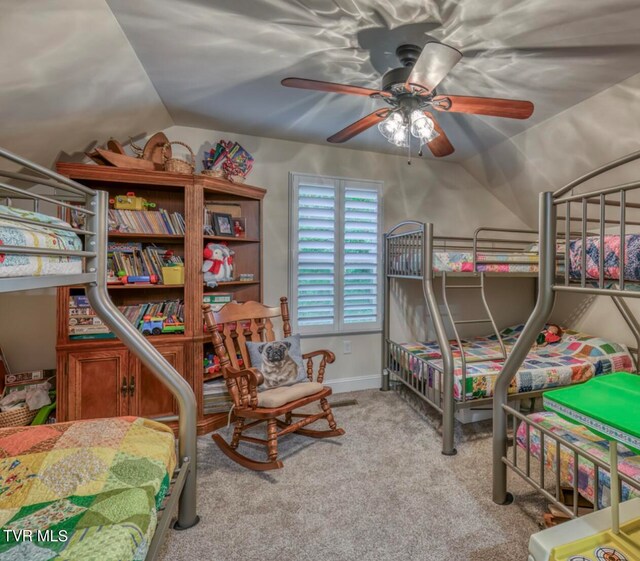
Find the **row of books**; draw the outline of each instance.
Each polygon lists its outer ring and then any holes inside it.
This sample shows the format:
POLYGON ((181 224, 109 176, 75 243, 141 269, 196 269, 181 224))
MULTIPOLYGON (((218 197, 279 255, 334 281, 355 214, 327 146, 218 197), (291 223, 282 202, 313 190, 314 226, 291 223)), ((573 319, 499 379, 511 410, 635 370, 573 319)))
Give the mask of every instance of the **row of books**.
POLYGON ((184 265, 183 258, 170 251, 151 244, 143 249, 141 242, 108 242, 108 268, 111 277, 118 277, 122 273, 128 276, 147 276, 154 275, 158 277, 160 283, 163 284, 163 267, 178 265, 184 265))
POLYGON ((203 383, 203 410, 204 414, 210 414, 226 412, 230 410, 232 403, 232 399, 227 390, 226 384, 223 378, 219 378, 214 380, 203 383))
POLYGON ((164 209, 160 209, 156 211, 140 210, 127 210, 109 209, 109 229, 113 231, 133 233, 184 235, 186 226, 184 218, 181 213, 176 212, 170 213, 164 209))
MULTIPOLYGON (((69 338, 74 339, 92 339, 113 338, 114 336, 109 329, 96 314, 85 295, 71 295, 69 302, 69 338)), ((170 300, 166 301, 145 303, 118 307, 121 313, 137 328, 141 331, 144 316, 160 317, 176 317, 179 321, 183 321, 184 313, 184 303, 179 300, 170 300)))

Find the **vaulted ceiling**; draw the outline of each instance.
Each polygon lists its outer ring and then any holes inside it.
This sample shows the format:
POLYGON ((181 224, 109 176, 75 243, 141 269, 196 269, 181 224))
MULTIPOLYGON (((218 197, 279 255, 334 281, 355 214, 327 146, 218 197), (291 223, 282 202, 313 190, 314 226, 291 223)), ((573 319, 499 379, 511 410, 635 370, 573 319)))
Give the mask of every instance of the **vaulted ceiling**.
MULTIPOLYGON (((532 100, 537 108, 527 122, 470 115, 437 114, 439 119, 456 148, 453 160, 463 160, 547 119, 640 71, 640 2, 636 0, 494 0, 490 2, 473 0, 192 0, 106 0, 175 123, 317 143, 383 103, 366 98, 286 89, 279 84, 283 77, 294 76, 347 83, 377 88, 385 70, 399 65, 394 53, 397 46, 407 42, 422 44, 432 38, 461 49, 465 56, 442 83, 439 92, 532 100)), ((374 128, 348 143, 350 147, 392 152, 398 149, 385 142, 374 128)))
MULTIPOLYGON (((0 143, 50 166, 58 156, 80 158, 86 149, 113 136, 122 140, 179 124, 322 144, 328 136, 371 111, 379 102, 365 98, 282 88, 281 78, 294 76, 378 87, 381 74, 398 63, 393 52, 401 42, 425 43, 430 37, 461 49, 465 56, 442 83, 440 92, 528 99, 537 105, 532 119, 523 122, 470 115, 437 114, 457 150, 448 160, 461 161, 488 151, 493 146, 640 72, 640 4, 639 0, 268 0, 49 0, 35 8, 33 2, 0 2, 0 143)), ((389 152, 397 151, 373 129, 344 145, 348 147, 389 152)), ((600 135, 613 134, 600 109, 578 117, 597 121, 600 135)))

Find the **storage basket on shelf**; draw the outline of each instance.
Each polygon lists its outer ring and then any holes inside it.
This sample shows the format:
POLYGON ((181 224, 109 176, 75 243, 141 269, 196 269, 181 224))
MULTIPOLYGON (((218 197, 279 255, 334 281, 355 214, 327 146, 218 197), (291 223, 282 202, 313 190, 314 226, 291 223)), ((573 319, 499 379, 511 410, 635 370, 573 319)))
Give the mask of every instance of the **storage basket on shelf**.
POLYGON ((30 425, 38 411, 31 411, 25 403, 23 406, 6 411, 0 413, 0 428, 23 426, 30 425))
POLYGON ((164 144, 162 148, 162 160, 164 163, 164 167, 165 171, 169 172, 186 174, 190 174, 194 173, 195 167, 195 157, 191 148, 185 143, 178 141, 172 141, 164 144), (168 157, 166 154, 166 150, 173 144, 181 145, 187 149, 190 155, 190 162, 183 159, 172 157, 168 157))

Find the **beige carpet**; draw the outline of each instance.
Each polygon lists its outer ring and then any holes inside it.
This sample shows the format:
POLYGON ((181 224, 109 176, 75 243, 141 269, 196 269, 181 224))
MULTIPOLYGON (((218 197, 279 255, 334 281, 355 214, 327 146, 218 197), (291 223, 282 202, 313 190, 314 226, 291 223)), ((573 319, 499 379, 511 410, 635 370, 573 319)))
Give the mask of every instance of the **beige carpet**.
POLYGON ((208 436, 199 438, 199 525, 185 532, 170 532, 164 551, 163 561, 406 561, 482 560, 507 561, 526 560, 528 538, 536 529, 544 504, 525 484, 512 477, 510 489, 518 495, 515 505, 499 507, 491 501, 491 443, 489 422, 458 428, 458 456, 441 456, 437 417, 419 412, 396 393, 371 390, 332 396, 333 403, 356 398, 357 405, 335 408, 336 420, 348 433, 339 439, 317 441, 297 436, 284 437, 280 449, 285 469, 263 473, 247 471, 224 457, 208 436))

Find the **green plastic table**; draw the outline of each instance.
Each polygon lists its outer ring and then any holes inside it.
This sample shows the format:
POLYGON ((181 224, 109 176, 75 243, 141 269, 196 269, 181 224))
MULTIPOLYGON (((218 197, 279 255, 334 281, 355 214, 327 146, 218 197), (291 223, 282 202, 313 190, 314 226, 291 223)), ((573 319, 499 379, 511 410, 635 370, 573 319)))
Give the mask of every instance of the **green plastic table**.
POLYGON ((572 422, 582 424, 610 442, 611 503, 612 529, 614 534, 619 534, 619 514, 620 488, 619 484, 617 444, 621 443, 640 455, 640 417, 637 413, 640 406, 640 376, 627 373, 615 373, 609 375, 596 377, 582 384, 545 392, 543 396, 543 404, 545 408, 572 422))

